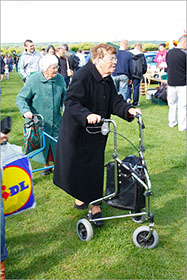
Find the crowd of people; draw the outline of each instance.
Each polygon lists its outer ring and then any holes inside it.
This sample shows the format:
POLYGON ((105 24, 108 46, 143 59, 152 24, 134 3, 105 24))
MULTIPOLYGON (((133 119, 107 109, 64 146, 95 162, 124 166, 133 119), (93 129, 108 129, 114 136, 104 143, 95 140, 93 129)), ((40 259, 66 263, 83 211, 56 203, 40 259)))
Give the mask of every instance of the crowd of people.
POLYGON ((3 74, 5 74, 5 79, 9 80, 9 76, 11 71, 12 73, 13 69, 14 62, 11 55, 9 54, 4 57, 5 56, 1 55, 1 71, 0 82, 3 78, 3 74))
MULTIPOLYGON (((111 113, 129 122, 133 121, 137 114, 142 114, 139 104, 139 92, 140 82, 147 70, 147 63, 140 43, 135 44, 134 49, 128 51, 128 40, 121 41, 119 50, 109 44, 99 44, 90 49, 90 56, 86 60, 80 48, 76 54, 70 52, 68 45, 64 44, 56 49, 52 44, 40 52, 36 51, 32 40, 26 40, 24 44, 25 50, 19 59, 18 71, 24 83, 23 87, 17 95, 16 104, 21 114, 27 122, 31 120, 34 114, 42 114, 45 121, 45 131, 53 137, 58 137, 57 145, 48 138, 45 151, 32 158, 48 167, 50 161, 54 161, 54 170, 46 169, 41 175, 48 175, 54 171, 53 183, 75 198, 74 208, 81 210, 87 208, 90 202, 97 200, 103 196, 104 164, 104 154, 108 136, 100 134, 90 135, 86 130, 87 125, 93 125, 101 122, 102 118, 110 119, 111 113), (133 96, 131 101, 132 90, 133 88, 133 96)), ((187 129, 186 118, 187 107, 186 96, 186 35, 178 39, 178 47, 167 51, 163 50, 164 46, 160 45, 158 54, 156 58, 159 67, 166 69, 167 64, 168 84, 169 128, 178 125, 180 131, 187 129)), ((101 203, 94 203, 91 208, 92 219, 102 218, 101 203)), ((94 221, 95 226, 103 226, 103 220, 94 221)))
POLYGON ((83 53, 82 54, 82 49, 79 48, 76 54, 69 51, 69 47, 66 43, 61 46, 56 48, 52 45, 49 45, 46 49, 42 48, 40 52, 36 51, 32 40, 26 40, 24 43, 24 51, 22 55, 17 55, 15 49, 12 53, 12 56, 10 55, 5 56, 1 55, 1 75, 0 80, 2 80, 4 74, 5 79, 9 79, 10 73, 15 67, 20 76, 25 84, 28 78, 28 77, 32 75, 35 71, 40 71, 39 62, 42 57, 48 54, 55 55, 58 60, 58 72, 62 75, 64 79, 66 84, 66 88, 68 88, 70 82, 73 74, 76 71, 86 64, 86 59, 83 53))

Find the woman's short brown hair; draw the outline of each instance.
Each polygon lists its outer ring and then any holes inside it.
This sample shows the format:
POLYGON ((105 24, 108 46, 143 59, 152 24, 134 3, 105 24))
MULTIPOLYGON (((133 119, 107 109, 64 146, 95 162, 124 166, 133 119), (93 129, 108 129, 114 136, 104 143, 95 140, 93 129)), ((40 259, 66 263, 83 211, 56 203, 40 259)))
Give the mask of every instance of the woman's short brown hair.
POLYGON ((96 59, 102 59, 105 55, 106 52, 108 52, 112 54, 116 54, 117 53, 116 48, 111 45, 107 44, 105 44, 103 43, 91 48, 90 51, 92 55, 91 61, 92 59, 92 61, 96 59))

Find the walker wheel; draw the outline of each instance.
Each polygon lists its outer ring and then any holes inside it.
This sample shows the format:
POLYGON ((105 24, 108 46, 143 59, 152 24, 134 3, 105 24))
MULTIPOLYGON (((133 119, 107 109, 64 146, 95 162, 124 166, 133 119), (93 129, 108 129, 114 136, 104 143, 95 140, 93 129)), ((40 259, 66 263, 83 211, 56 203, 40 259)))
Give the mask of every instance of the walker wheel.
POLYGON ((159 239, 158 235, 155 229, 154 228, 152 234, 148 240, 146 240, 144 239, 148 236, 150 229, 149 231, 149 226, 141 226, 134 231, 133 236, 133 240, 134 244, 138 247, 152 249, 156 247, 158 243, 159 239))
POLYGON ((77 233, 79 237, 82 241, 90 241, 88 240, 92 239, 93 235, 93 229, 91 224, 87 219, 83 218, 84 219, 80 219, 77 224, 77 233))
MULTIPOLYGON (((144 222, 146 219, 146 214, 141 215, 143 216, 133 216, 131 219, 136 223, 140 223, 138 224, 144 223, 144 222)), ((136 212, 130 211, 131 214, 136 213, 140 213, 143 211, 136 212)))

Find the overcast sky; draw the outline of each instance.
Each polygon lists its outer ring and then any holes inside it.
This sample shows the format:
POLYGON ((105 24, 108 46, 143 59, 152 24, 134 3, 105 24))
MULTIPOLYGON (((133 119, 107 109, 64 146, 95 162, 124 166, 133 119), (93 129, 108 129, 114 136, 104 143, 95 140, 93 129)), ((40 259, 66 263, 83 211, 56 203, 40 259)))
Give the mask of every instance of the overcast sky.
POLYGON ((143 40, 147 41, 152 40, 166 41, 171 40, 177 40, 183 34, 186 29, 186 1, 1 1, 1 43, 19 42, 23 42, 27 39, 32 39, 35 43, 42 42, 99 42, 114 41, 124 39, 139 41, 137 40, 143 40))

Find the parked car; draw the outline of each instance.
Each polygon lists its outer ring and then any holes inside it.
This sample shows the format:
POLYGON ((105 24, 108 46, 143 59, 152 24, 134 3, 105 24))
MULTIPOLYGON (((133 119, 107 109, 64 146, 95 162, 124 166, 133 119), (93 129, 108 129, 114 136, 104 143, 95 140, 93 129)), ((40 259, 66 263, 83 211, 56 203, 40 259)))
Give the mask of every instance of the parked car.
POLYGON ((157 51, 151 51, 144 53, 147 63, 147 69, 148 71, 152 71, 156 70, 157 65, 158 64, 154 61, 157 54, 157 51))

